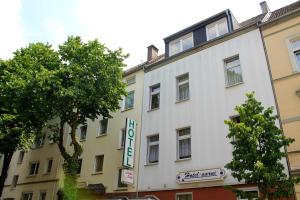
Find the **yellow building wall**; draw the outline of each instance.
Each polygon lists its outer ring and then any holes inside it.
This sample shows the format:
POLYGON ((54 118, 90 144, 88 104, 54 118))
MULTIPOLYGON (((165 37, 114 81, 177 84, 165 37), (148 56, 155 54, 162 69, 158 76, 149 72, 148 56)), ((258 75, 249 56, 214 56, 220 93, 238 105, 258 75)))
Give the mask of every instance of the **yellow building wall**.
MULTIPOLYGON (((86 140, 81 142, 84 150, 81 156, 82 160, 82 166, 80 175, 78 177, 78 186, 83 188, 90 184, 97 184, 102 183, 106 188, 106 193, 133 192, 137 190, 137 176, 139 152, 139 146, 141 127, 141 116, 143 84, 144 72, 141 70, 123 78, 125 79, 136 75, 136 82, 126 87, 127 92, 134 91, 134 108, 129 110, 123 111, 120 110, 112 114, 112 118, 108 120, 107 134, 98 137, 100 127, 99 122, 100 119, 94 121, 88 120, 87 123, 88 126, 86 140), (129 186, 126 188, 117 188, 118 176, 118 171, 122 166, 123 149, 120 149, 120 143, 121 129, 125 128, 126 117, 137 121, 137 130, 136 134, 134 171, 135 177, 133 186, 129 186), (103 171, 100 173, 95 173, 95 155, 104 155, 103 171)), ((67 145, 70 152, 73 147, 68 145, 67 145)), ((79 128, 78 133, 79 135, 79 128)))
MULTIPOLYGON (((300 97, 296 95, 296 91, 300 89, 300 72, 295 70, 295 64, 293 56, 290 50, 290 40, 296 36, 300 36, 300 14, 299 12, 290 16, 267 25, 263 26, 262 31, 265 43, 270 65, 277 100, 284 133, 287 136, 295 139, 295 142, 288 147, 289 160, 292 174, 295 174, 300 172, 300 124, 300 97)), ((300 199, 300 184, 295 187, 297 195, 297 199, 300 199)))

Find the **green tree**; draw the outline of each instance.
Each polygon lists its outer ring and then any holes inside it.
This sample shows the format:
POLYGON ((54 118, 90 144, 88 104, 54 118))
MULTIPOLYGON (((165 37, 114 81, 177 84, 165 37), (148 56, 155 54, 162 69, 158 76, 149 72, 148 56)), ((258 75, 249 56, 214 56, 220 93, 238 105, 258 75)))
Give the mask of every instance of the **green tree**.
POLYGON ((121 49, 115 51, 111 51, 97 40, 90 41, 86 43, 82 42, 80 37, 69 37, 67 41, 59 47, 59 52, 61 60, 61 64, 59 69, 55 71, 55 75, 49 78, 49 87, 53 89, 51 100, 56 115, 60 120, 60 124, 58 124, 54 138, 57 143, 60 150, 61 154, 65 161, 63 167, 65 175, 64 184, 64 194, 67 199, 72 200, 76 199, 77 191, 76 185, 78 164, 78 159, 83 150, 80 142, 76 136, 76 131, 79 126, 85 124, 87 119, 95 120, 100 115, 106 118, 110 117, 109 113, 119 109, 119 100, 126 94, 124 85, 122 81, 122 68, 125 66, 123 62, 127 55, 123 54, 121 49), (70 152, 66 151, 64 138, 65 138, 66 127, 69 127, 69 134, 73 151, 70 152))
POLYGON ((0 152, 3 156, 3 165, 0 180, 0 197, 2 194, 5 180, 7 176, 7 172, 14 152, 19 149, 28 149, 33 142, 35 137, 39 135, 46 122, 53 117, 48 101, 49 92, 51 92, 50 88, 46 87, 46 80, 53 69, 57 68, 60 64, 58 53, 51 49, 51 46, 40 43, 31 44, 27 47, 16 51, 12 59, 6 61, 0 60, 0 152))
MULTIPOLYGON (((287 155, 283 149, 293 142, 293 140, 284 136, 281 130, 276 125, 277 116, 273 114, 273 108, 271 107, 265 109, 254 97, 254 93, 246 94, 247 98, 245 103, 235 108, 239 115, 240 122, 229 120, 224 121, 229 127, 229 133, 227 137, 231 139, 231 143, 234 148, 232 161, 225 166, 225 167, 231 171, 233 177, 238 179, 238 181, 245 181, 246 184, 257 184, 259 190, 262 195, 261 199, 268 199, 270 200, 282 197, 289 197, 293 195, 293 185, 295 182, 299 182, 299 179, 288 177, 284 171, 283 161, 287 155)), ((243 192, 238 190, 234 190, 238 196, 246 196, 243 192)))

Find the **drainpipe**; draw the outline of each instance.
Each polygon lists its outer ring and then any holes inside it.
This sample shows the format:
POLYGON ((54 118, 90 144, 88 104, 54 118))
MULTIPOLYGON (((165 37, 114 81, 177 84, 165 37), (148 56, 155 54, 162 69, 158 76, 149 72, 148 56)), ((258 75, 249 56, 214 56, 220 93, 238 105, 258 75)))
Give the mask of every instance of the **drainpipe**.
MULTIPOLYGON (((275 89, 272 79, 273 81, 270 64, 267 52, 265 43, 262 32, 262 24, 263 24, 261 20, 257 22, 256 25, 258 27, 260 34, 261 39, 263 46, 265 55, 268 68, 269 75, 271 84, 274 97, 276 109, 277 109, 279 124, 282 131, 283 136, 284 135, 282 122, 280 112, 276 95, 275 90, 275 89)), ((290 163, 287 150, 287 147, 284 147, 284 150, 287 156, 286 155, 286 160, 287 164, 289 177, 291 177, 291 170, 290 163)), ((295 193, 295 189, 294 191, 294 195, 296 199, 297 198, 295 193)))

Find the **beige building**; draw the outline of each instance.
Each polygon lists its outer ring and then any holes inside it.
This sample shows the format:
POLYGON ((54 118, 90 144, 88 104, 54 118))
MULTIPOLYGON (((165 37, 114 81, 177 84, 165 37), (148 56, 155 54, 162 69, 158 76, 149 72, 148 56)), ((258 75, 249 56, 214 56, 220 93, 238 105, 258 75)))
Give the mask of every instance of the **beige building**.
POLYGON ((60 154, 56 144, 52 143, 52 141, 48 139, 46 131, 45 133, 45 137, 39 140, 33 145, 32 149, 26 152, 20 151, 15 152, 11 161, 3 192, 3 199, 16 199, 29 200, 33 199, 44 200, 51 200, 56 199, 58 188, 59 190, 59 181, 62 177, 61 168, 62 158, 59 156, 60 154))
MULTIPOLYGON (((291 175, 298 176, 300 175, 300 109, 300 1, 297 2, 277 10, 271 13, 267 23, 262 25, 262 31, 270 66, 276 96, 283 129, 285 135, 295 139, 295 142, 290 145, 287 150, 290 164, 291 175)), ((297 199, 300 199, 300 185, 296 186, 297 199)))

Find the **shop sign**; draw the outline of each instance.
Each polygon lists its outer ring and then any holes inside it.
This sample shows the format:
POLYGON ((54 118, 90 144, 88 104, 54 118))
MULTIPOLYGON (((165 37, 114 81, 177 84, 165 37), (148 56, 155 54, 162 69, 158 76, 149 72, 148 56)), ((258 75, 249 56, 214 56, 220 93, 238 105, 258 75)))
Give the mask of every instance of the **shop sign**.
POLYGON ((226 173, 225 169, 220 168, 216 168, 214 169, 198 170, 192 171, 180 172, 176 177, 176 181, 181 184, 182 183, 200 182, 209 181, 221 180, 225 178, 226 173))
POLYGON ((134 182, 134 171, 129 169, 122 169, 121 180, 121 182, 125 184, 130 184, 131 186, 134 182))

